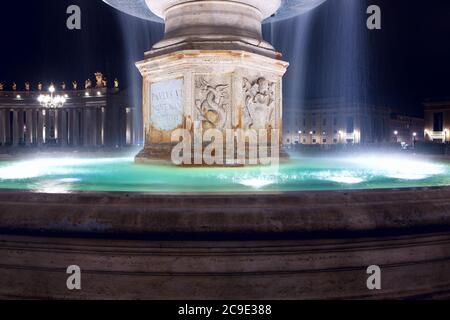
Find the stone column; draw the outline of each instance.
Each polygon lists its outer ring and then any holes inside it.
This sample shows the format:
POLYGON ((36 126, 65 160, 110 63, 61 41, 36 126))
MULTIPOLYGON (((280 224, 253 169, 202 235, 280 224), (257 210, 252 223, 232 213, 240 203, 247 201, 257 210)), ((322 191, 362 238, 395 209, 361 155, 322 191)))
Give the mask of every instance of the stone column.
POLYGON ((45 113, 44 115, 45 110, 39 109, 39 111, 37 115, 37 119, 38 123, 37 128, 37 142, 38 146, 40 146, 45 143, 44 135, 45 119, 45 113))
POLYGON ((13 110, 13 119, 12 142, 12 146, 16 147, 17 146, 19 145, 19 115, 17 110, 13 110))
POLYGON ((44 117, 45 123, 45 136, 44 143, 48 143, 50 141, 51 135, 51 117, 50 110, 45 110, 45 119, 44 117))
POLYGON ((104 107, 100 107, 102 108, 97 109, 97 141, 99 146, 103 146, 104 144, 104 107))
POLYGON ((38 121, 39 117, 39 110, 33 110, 32 113, 32 119, 33 137, 33 144, 36 145, 38 144, 38 139, 39 125, 38 121))
POLYGON ((90 129, 91 134, 91 138, 90 140, 92 144, 92 146, 97 146, 98 144, 97 137, 98 139, 98 134, 97 129, 98 131, 97 120, 97 110, 98 109, 94 108, 90 111, 91 117, 91 131, 90 129))
POLYGON ((6 141, 6 114, 5 110, 1 109, 0 110, 0 143, 3 147, 5 145, 6 141))
POLYGON ((53 112, 54 118, 54 138, 59 145, 60 141, 60 134, 59 129, 60 131, 60 127, 59 123, 61 110, 57 109, 56 108, 53 112))
POLYGON ((24 129, 24 124, 25 126, 24 119, 25 111, 23 110, 18 110, 18 128, 19 140, 19 144, 21 144, 25 142, 24 139, 25 130, 24 129))
POLYGON ((34 143, 33 142, 34 138, 33 133, 33 111, 32 109, 28 109, 27 111, 26 109, 26 138, 25 143, 28 147, 29 146, 34 143))
POLYGON ((67 112, 65 109, 61 109, 59 113, 59 119, 60 123, 59 130, 60 130, 59 135, 59 139, 60 143, 63 147, 67 145, 68 137, 67 131, 68 133, 67 126, 67 112))
POLYGON ((78 109, 74 109, 72 110, 71 111, 72 119, 71 124, 72 122, 72 128, 71 135, 72 133, 71 140, 71 145, 75 147, 80 145, 80 122, 79 111, 78 109))
POLYGON ((67 144, 70 145, 73 143, 73 110, 71 109, 67 109, 67 144))
POLYGON ((90 109, 86 107, 84 110, 83 115, 83 129, 82 127, 83 133, 83 145, 86 146, 90 146, 91 144, 91 136, 90 132, 91 124, 90 125, 91 120, 91 116, 90 109))
POLYGON ((11 123, 11 116, 12 112, 10 109, 6 109, 8 110, 5 110, 5 140, 7 144, 12 144, 12 140, 11 123))

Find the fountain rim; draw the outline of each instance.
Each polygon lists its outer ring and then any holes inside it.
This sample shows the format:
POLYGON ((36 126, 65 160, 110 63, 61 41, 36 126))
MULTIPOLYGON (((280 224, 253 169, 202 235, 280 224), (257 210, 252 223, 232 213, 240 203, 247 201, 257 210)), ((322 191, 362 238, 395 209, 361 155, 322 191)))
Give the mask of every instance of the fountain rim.
POLYGON ((10 234, 32 234, 36 233, 55 234, 62 233, 67 234, 109 236, 183 235, 204 236, 226 234, 282 235, 287 234, 301 234, 305 236, 324 232, 328 234, 369 232, 410 231, 419 228, 439 229, 444 227, 450 230, 450 187, 419 187, 394 189, 339 191, 315 191, 253 194, 249 193, 236 194, 220 193, 216 194, 180 193, 155 194, 114 192, 79 192, 67 194, 51 194, 9 189, 0 189, 0 230, 10 234), (374 210, 383 205, 384 210, 374 210), (440 204, 435 206, 434 200, 440 204))
MULTIPOLYGON (((281 5, 275 14, 265 19, 262 23, 270 23, 290 19, 303 14, 319 6, 328 0, 281 0, 281 5)), ((102 0, 107 4, 122 12, 135 17, 145 20, 158 23, 164 23, 164 20, 150 10, 146 3, 147 0, 134 0, 134 5, 125 5, 122 0, 102 0)))

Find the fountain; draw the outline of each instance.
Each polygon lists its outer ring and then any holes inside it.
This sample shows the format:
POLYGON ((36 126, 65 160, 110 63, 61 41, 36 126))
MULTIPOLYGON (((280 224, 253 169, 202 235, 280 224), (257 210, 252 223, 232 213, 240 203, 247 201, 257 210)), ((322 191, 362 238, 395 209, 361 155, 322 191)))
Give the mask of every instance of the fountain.
MULTIPOLYGON (((225 135, 225 130, 267 130, 272 138, 271 146, 279 149, 282 126, 282 79, 288 66, 281 56, 262 36, 262 23, 268 19, 284 19, 306 11, 320 4, 326 0, 269 1, 249 0, 227 1, 211 1, 207 0, 195 1, 177 0, 155 1, 132 1, 106 0, 106 2, 123 11, 149 20, 165 22, 165 38, 153 47, 137 65, 143 77, 143 113, 145 137, 145 147, 136 158, 139 163, 152 159, 170 160, 174 148, 173 137, 174 130, 183 129, 192 132, 199 127, 203 130, 218 129, 225 135)), ((278 150, 272 154, 279 154, 278 150)))
MULTIPOLYGON (((198 299, 329 299, 448 298, 450 290, 450 167, 447 161, 432 161, 418 157, 365 153, 358 156, 328 156, 324 158, 291 157, 291 161, 275 167, 175 167, 162 164, 144 165, 135 162, 134 154, 124 158, 62 158, 13 160, 0 162, 0 297, 12 298, 77 299, 198 299), (80 266, 83 282, 82 291, 68 291, 66 268, 73 265, 80 266), (378 265, 382 273, 382 290, 369 290, 367 286, 368 267, 378 265)), ((172 143, 170 137, 177 128, 190 129, 190 124, 199 116, 196 102, 205 100, 203 87, 226 93, 221 97, 226 115, 222 118, 212 111, 200 118, 202 128, 245 128, 243 89, 247 80, 255 91, 270 85, 275 116, 268 122, 263 120, 264 108, 255 109, 256 128, 269 127, 280 129, 282 117, 281 81, 287 65, 270 44, 262 40, 260 23, 290 18, 320 5, 324 0, 145 0, 104 0, 122 11, 155 22, 166 22, 166 37, 145 54, 145 59, 137 64, 144 78, 144 122, 146 129, 146 145, 137 158, 137 162, 168 158, 172 143)))

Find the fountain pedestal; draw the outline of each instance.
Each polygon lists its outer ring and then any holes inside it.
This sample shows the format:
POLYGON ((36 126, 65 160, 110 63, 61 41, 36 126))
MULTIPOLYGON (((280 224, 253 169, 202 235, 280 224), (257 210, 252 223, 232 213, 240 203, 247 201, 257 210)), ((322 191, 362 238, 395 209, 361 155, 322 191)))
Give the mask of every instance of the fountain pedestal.
POLYGON ((262 39, 262 21, 276 12, 280 5, 280 0, 263 1, 251 0, 192 1, 180 0, 168 0, 164 1, 146 1, 151 11, 166 21, 165 38, 153 47, 137 65, 143 77, 143 113, 145 136, 145 147, 136 158, 139 163, 151 160, 170 160, 173 147, 172 134, 175 129, 186 129, 192 132, 195 126, 199 126, 203 129, 217 129, 225 133, 226 129, 255 129, 278 130, 281 142, 282 122, 282 78, 289 64, 281 60, 281 55, 275 51, 273 47, 262 39))

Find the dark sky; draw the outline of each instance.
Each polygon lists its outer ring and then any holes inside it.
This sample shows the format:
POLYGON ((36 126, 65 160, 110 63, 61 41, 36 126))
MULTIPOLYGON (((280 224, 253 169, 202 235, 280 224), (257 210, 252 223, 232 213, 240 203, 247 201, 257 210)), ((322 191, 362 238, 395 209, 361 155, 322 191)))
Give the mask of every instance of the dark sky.
MULTIPOLYGON (((366 13, 358 10, 356 22, 349 23, 344 5, 353 0, 330 0, 311 15, 309 20, 310 32, 306 50, 299 51, 293 44, 302 33, 299 23, 293 20, 276 24, 271 35, 270 28, 265 28, 266 37, 273 40, 278 49, 294 64, 300 55, 304 56, 305 81, 297 83, 305 88, 297 91, 296 73, 300 69, 292 67, 286 78, 291 84, 285 94, 297 98, 302 94, 308 98, 352 95, 369 102, 394 107, 405 113, 420 114, 422 101, 427 98, 450 97, 450 0, 374 0, 370 1, 360 0, 363 5, 376 4, 382 8, 383 26, 381 31, 371 32, 364 28, 366 13), (351 30, 357 28, 357 37, 351 30)), ((80 83, 89 77, 93 79, 93 73, 99 69, 111 80, 118 76, 123 86, 132 87, 139 96, 139 75, 134 65, 152 45, 162 37, 162 25, 147 22, 119 13, 99 0, 12 0, 2 2, 0 14, 1 49, 0 54, 0 81, 8 85, 15 80, 21 89, 25 81, 46 83, 76 80, 80 83), (69 31, 66 27, 66 8, 73 3, 82 8, 82 31, 69 31)))

